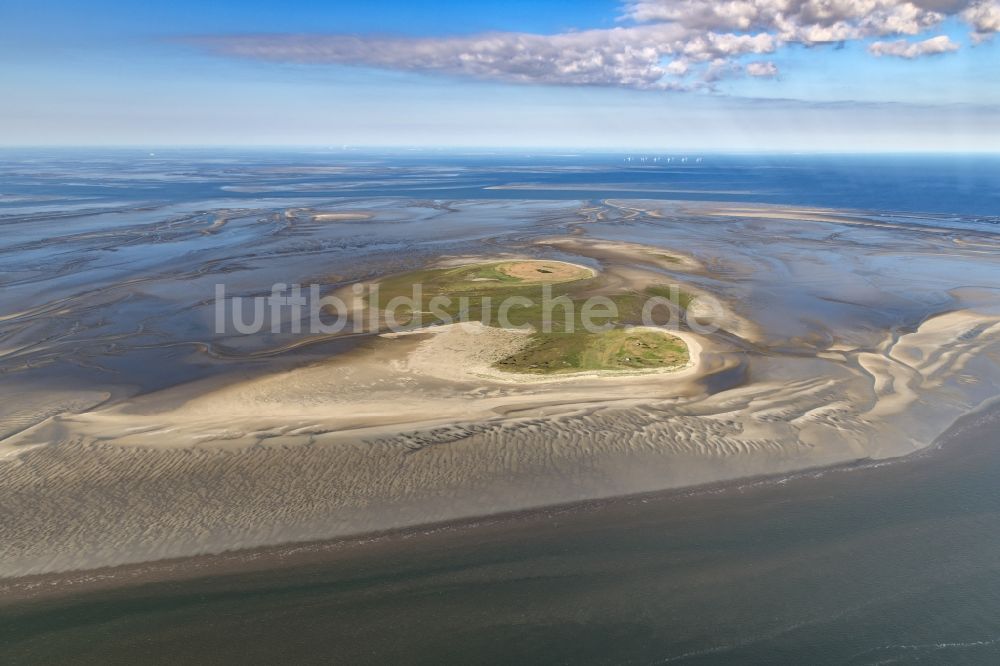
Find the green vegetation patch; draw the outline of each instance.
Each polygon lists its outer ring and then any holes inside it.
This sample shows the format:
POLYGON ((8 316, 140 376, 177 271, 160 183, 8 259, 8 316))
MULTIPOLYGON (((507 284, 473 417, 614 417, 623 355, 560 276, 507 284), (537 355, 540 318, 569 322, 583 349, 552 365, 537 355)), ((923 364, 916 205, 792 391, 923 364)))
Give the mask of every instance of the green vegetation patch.
MULTIPOLYGON (((547 292, 552 300, 561 297, 572 298, 582 284, 594 280, 594 274, 588 269, 561 262, 510 261, 461 266, 452 268, 423 270, 386 278, 378 283, 378 292, 369 296, 368 305, 381 311, 393 306, 398 324, 406 325, 412 320, 416 308, 422 313, 420 326, 457 320, 480 321, 487 325, 496 325, 501 304, 512 298, 505 310, 512 325, 540 327, 546 315, 542 303, 547 292)), ((561 320, 562 315, 556 306, 556 318, 561 320)))
POLYGON ((552 374, 591 371, 627 371, 661 369, 682 366, 688 362, 689 357, 686 345, 676 337, 657 331, 616 328, 602 333, 566 333, 534 334, 526 348, 495 363, 496 367, 510 371, 537 374, 552 374))
POLYGON ((507 261, 419 271, 387 278, 378 284, 378 292, 369 297, 368 305, 382 311, 392 308, 397 325, 417 327, 459 321, 478 321, 489 326, 510 326, 533 329, 527 348, 494 364, 502 370, 539 374, 607 370, 629 371, 675 367, 688 362, 687 346, 678 338, 656 331, 627 328, 641 323, 663 325, 687 308, 695 296, 668 285, 651 286, 642 292, 629 291, 592 298, 593 291, 607 286, 587 269, 563 262, 507 261), (643 307, 651 297, 668 300, 674 308, 657 307, 650 321, 643 321, 643 307), (419 294, 415 294, 414 285, 419 285, 419 294))
POLYGON ((388 278, 378 283, 384 300, 397 296, 410 296, 413 284, 421 284, 425 294, 429 296, 444 294, 486 294, 511 289, 520 290, 536 288, 542 285, 558 285, 579 282, 594 278, 594 273, 589 269, 564 262, 554 261, 525 260, 485 263, 438 269, 428 269, 388 278))

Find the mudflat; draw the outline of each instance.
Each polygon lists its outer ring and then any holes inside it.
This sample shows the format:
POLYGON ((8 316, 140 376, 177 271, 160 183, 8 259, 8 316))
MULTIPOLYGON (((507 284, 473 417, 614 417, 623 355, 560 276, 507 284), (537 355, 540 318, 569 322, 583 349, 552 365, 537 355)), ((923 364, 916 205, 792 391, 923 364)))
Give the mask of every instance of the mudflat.
POLYGON ((11 293, 4 359, 21 377, 3 409, 0 540, 9 545, 0 561, 0 575, 12 576, 88 568, 356 534, 510 511, 905 455, 928 445, 951 421, 998 393, 998 243, 989 233, 899 223, 854 211, 780 209, 665 202, 453 202, 447 205, 352 201, 344 215, 367 210, 369 220, 317 219, 298 207, 192 215, 170 228, 191 228, 190 242, 206 252, 177 255, 170 277, 147 266, 139 278, 106 277, 90 291, 50 286, 51 300, 32 306, 30 288, 11 293), (211 335, 213 273, 220 266, 233 273, 226 287, 235 295, 266 293, 271 282, 323 281, 330 294, 367 280, 393 291, 460 273, 465 294, 548 288, 574 302, 602 295, 622 306, 610 338, 562 338, 554 354, 522 311, 526 331, 472 323, 327 335, 211 335), (686 319, 665 333, 635 328, 634 305, 656 295, 671 296, 686 319), (318 246, 344 249, 292 274, 288 258, 318 246), (402 230, 433 249, 402 258, 390 245, 402 230), (120 331, 100 328, 108 308, 131 314, 120 331), (361 223, 372 233, 371 250, 351 244, 361 223), (258 267, 236 270, 225 257, 254 255, 258 267), (67 337, 55 333, 67 317, 83 322, 67 337), (690 324, 714 324, 708 333, 690 324), (87 371, 61 370, 69 362, 87 371))

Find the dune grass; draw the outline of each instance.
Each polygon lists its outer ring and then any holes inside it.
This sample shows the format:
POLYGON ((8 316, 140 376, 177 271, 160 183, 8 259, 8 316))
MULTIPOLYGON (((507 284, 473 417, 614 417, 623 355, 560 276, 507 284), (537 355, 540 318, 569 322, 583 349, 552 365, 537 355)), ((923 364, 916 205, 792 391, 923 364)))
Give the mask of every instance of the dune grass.
POLYGON ((600 333, 536 333, 523 350, 497 362, 496 367, 510 371, 537 374, 551 374, 593 371, 620 371, 658 369, 682 366, 687 363, 689 357, 686 345, 676 337, 659 331, 616 328, 600 333))

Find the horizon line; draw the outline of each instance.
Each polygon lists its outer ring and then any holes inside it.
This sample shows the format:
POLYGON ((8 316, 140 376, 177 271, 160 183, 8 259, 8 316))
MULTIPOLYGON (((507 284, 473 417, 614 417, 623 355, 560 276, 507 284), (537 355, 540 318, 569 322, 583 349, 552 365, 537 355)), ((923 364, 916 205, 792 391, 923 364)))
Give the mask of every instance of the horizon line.
POLYGON ((487 152, 492 153, 532 152, 553 156, 573 156, 566 153, 601 154, 631 153, 636 155, 677 154, 692 156, 770 155, 792 156, 797 155, 908 155, 953 155, 1000 156, 1000 148, 966 149, 932 149, 922 148, 885 150, 881 149, 866 150, 858 148, 838 150, 817 148, 813 149, 744 149, 722 150, 717 148, 647 147, 553 146, 500 146, 482 145, 452 146, 385 144, 360 145, 344 144, 337 146, 326 143, 250 144, 195 144, 101 144, 81 143, 77 144, 0 144, 0 151, 29 150, 105 150, 114 151, 257 150, 261 151, 296 150, 345 154, 361 154, 373 152, 435 153, 487 152))

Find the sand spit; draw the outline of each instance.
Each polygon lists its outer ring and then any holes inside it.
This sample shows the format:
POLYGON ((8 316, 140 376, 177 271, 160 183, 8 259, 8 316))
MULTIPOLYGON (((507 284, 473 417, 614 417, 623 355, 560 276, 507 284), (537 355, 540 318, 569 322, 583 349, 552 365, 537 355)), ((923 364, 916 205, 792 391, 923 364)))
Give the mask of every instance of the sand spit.
POLYGON ((313 213, 311 216, 312 220, 319 222, 354 221, 363 221, 372 219, 375 214, 368 212, 325 212, 321 213, 313 213))
POLYGON ((674 271, 704 271, 704 265, 691 255, 658 247, 636 243, 605 241, 580 238, 556 238, 539 240, 536 244, 572 252, 583 250, 589 256, 598 256, 604 259, 618 260, 631 264, 638 261, 674 271))
MULTIPOLYGON (((781 205, 751 204, 715 206, 701 205, 691 207, 693 212, 708 216, 768 220, 781 220, 832 223, 842 225, 871 227, 871 228, 892 230, 900 228, 900 224, 890 216, 862 211, 851 211, 847 212, 833 209, 810 207, 793 207, 781 205)), ((956 229, 945 226, 934 225, 934 218, 930 218, 929 223, 925 222, 918 225, 909 225, 908 231, 940 235, 949 235, 956 234, 956 229)), ((984 247, 996 249, 997 245, 995 239, 984 243, 984 247)), ((956 238, 955 242, 973 247, 976 243, 956 238)))

